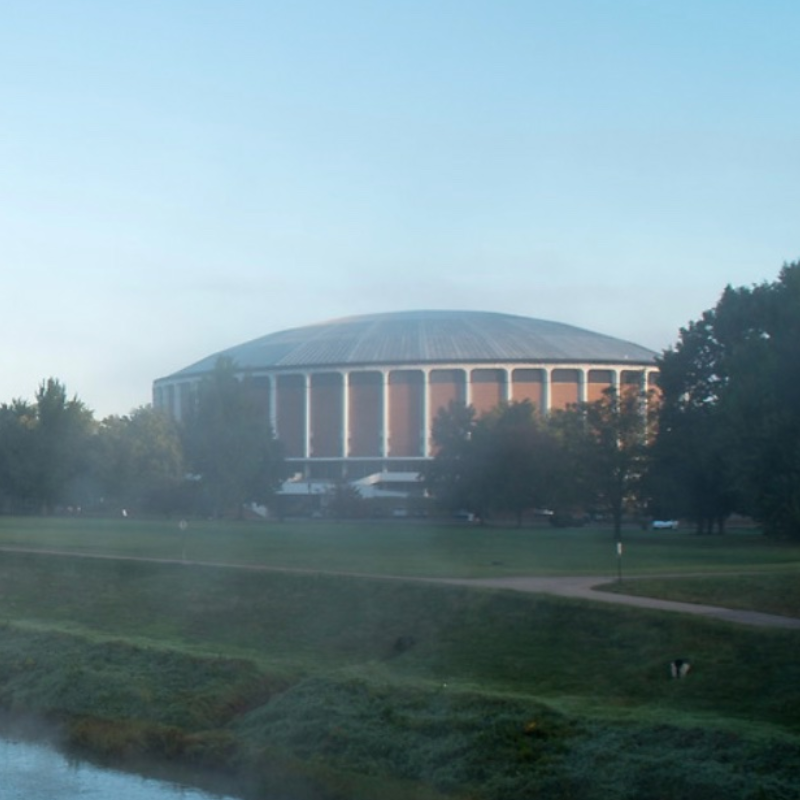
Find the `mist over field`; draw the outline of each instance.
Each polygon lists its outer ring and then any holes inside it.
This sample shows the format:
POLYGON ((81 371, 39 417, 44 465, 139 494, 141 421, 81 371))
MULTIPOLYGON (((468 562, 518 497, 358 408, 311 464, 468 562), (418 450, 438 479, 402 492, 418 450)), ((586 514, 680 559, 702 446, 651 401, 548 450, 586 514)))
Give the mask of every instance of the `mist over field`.
MULTIPOLYGON (((4 519, 0 526, 0 704, 53 722, 63 744, 116 764, 174 762, 200 775, 217 768, 236 796, 308 798, 381 797, 500 798, 545 792, 552 797, 643 799, 654 795, 653 764, 679 797, 755 797, 765 782, 786 797, 796 797, 797 692, 792 663, 798 632, 762 629, 677 614, 469 585, 469 577, 494 580, 521 574, 592 574, 603 557, 613 584, 614 548, 610 529, 484 528, 469 525, 191 522, 187 561, 179 557, 182 533, 176 522, 4 519), (691 659, 692 672, 682 681, 670 679, 670 662, 678 656, 691 659), (58 539, 64 556, 47 553, 58 539), (465 586, 445 582, 458 575, 465 586)), ((656 574, 666 552, 684 572, 703 571, 702 585, 747 589, 753 603, 789 589, 800 553, 748 531, 732 535, 729 540, 627 529, 627 586, 637 575, 656 574), (732 576, 746 565, 753 571, 746 585, 732 576)))

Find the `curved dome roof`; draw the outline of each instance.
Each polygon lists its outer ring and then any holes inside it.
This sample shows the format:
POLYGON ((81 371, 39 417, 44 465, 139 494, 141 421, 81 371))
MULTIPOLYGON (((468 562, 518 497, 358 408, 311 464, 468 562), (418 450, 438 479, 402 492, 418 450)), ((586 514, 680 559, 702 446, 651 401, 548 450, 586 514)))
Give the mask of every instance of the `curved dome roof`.
POLYGON ((434 363, 583 362, 653 364, 656 354, 650 350, 632 343, 565 324, 501 313, 466 311, 411 311, 349 317, 274 333, 216 353, 170 376, 178 377, 202 374, 212 370, 219 357, 230 357, 239 369, 253 370, 434 363))

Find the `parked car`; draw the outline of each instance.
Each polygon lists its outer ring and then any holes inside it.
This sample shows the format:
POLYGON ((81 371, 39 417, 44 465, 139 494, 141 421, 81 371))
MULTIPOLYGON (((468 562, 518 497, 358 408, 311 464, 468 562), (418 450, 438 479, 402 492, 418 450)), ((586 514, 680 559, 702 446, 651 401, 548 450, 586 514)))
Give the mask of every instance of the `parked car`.
POLYGON ((674 530, 678 529, 679 525, 678 520, 653 520, 651 523, 651 530, 674 530))

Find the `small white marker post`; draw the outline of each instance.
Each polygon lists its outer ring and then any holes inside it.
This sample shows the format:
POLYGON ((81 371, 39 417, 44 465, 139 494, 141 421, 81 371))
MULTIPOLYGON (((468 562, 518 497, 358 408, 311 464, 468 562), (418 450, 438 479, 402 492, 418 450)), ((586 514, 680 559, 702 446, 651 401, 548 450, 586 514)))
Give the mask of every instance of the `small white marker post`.
POLYGON ((621 541, 617 541, 616 545, 618 573, 618 582, 622 582, 622 563, 623 545, 621 541))

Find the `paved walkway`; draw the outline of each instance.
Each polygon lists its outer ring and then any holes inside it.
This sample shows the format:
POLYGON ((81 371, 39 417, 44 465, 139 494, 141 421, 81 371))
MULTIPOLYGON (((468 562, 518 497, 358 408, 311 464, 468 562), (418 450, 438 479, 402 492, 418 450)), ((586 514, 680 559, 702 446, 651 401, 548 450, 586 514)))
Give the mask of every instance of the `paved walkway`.
POLYGON ((453 579, 437 581, 456 585, 479 586, 525 592, 546 594, 592 601, 647 608, 658 610, 692 614, 746 625, 800 630, 800 618, 788 617, 746 610, 728 609, 720 607, 599 591, 595 587, 613 582, 611 578, 596 576, 578 576, 574 577, 521 577, 478 579, 453 579))
MULTIPOLYGON (((788 617, 745 610, 729 609, 701 604, 688 603, 600 591, 596 587, 614 582, 609 576, 518 577, 473 579, 419 578, 404 576, 373 575, 357 573, 332 573, 364 578, 426 582, 442 584, 502 589, 521 592, 536 593, 672 612, 692 614, 745 625, 800 630, 800 618, 788 617)), ((77 553, 76 552, 13 547, 0 547, 0 551, 38 553, 61 556, 120 560, 154 561, 164 563, 176 563, 267 571, 320 574, 326 571, 315 569, 276 568, 267 566, 204 562, 116 555, 77 553)))

